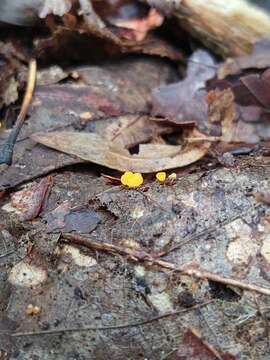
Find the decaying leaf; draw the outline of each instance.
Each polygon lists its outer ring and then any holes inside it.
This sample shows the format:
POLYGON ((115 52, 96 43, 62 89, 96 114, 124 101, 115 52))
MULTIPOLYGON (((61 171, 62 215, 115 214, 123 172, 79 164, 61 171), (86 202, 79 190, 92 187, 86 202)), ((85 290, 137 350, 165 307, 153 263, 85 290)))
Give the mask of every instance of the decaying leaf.
POLYGON ((51 55, 57 56, 61 53, 69 53, 66 55, 62 54, 61 59, 66 56, 81 59, 85 56, 89 61, 89 56, 94 57, 99 54, 119 52, 140 53, 157 55, 163 57, 168 57, 173 60, 183 60, 182 52, 171 44, 152 33, 152 29, 159 27, 163 21, 163 16, 157 10, 146 5, 135 1, 126 4, 126 1, 115 2, 79 0, 75 2, 78 6, 73 6, 72 11, 67 12, 70 8, 70 0, 65 0, 64 4, 60 5, 57 0, 47 0, 48 5, 45 4, 43 8, 40 12, 43 18, 48 13, 64 16, 57 22, 50 18, 49 26, 51 30, 51 35, 42 38, 38 38, 35 42, 35 52, 38 57, 47 57, 51 55), (144 14, 139 14, 142 6, 144 14))
POLYGON ((46 214, 44 217, 47 222, 47 232, 62 231, 67 232, 76 231, 84 233, 88 233, 94 230, 98 224, 102 220, 98 213, 91 209, 86 206, 78 206, 72 208, 68 202, 64 202, 55 209, 46 214))
POLYGON ((166 145, 160 144, 140 145, 139 153, 132 155, 125 149, 104 139, 96 134, 90 133, 68 132, 55 132, 51 133, 38 133, 31 136, 32 139, 51 148, 70 154, 91 162, 124 172, 128 170, 136 172, 149 173, 174 168, 186 166, 202 158, 207 152, 211 144, 206 141, 199 142, 195 145, 194 143, 188 145, 182 149, 180 146, 166 145))
POLYGON ((211 123, 220 123, 222 127, 222 135, 220 139, 221 140, 228 143, 232 141, 233 135, 233 123, 235 119, 236 121, 237 115, 236 108, 234 102, 234 97, 233 92, 229 89, 221 91, 217 90, 210 91, 207 96, 208 108, 208 118, 211 123))
POLYGON ((11 198, 12 205, 22 212, 22 216, 23 220, 31 220, 38 216, 42 208, 43 204, 46 199, 49 190, 53 180, 51 176, 49 176, 44 178, 38 183, 33 184, 32 186, 24 189, 13 194, 11 198))
POLYGON ((172 132, 172 128, 168 126, 161 125, 157 122, 150 121, 148 116, 140 115, 126 115, 115 118, 113 122, 104 129, 104 124, 100 121, 96 123, 96 128, 95 132, 106 138, 106 140, 111 141, 120 145, 125 148, 131 148, 141 143, 146 143, 153 139, 162 134, 168 134, 172 132))
POLYGON ((182 81, 168 85, 161 86, 153 90, 152 97, 152 114, 155 116, 160 116, 169 119, 174 123, 179 124, 190 122, 194 122, 203 130, 205 130, 207 119, 207 104, 205 98, 207 94, 205 87, 207 81, 215 76, 215 64, 214 60, 210 54, 203 50, 197 50, 190 58, 188 66, 187 77, 182 81))
POLYGON ((261 76, 258 74, 251 74, 240 78, 241 81, 244 85, 257 100, 260 105, 266 109, 270 109, 270 97, 269 93, 270 85, 270 75, 269 71, 265 71, 261 76))
POLYGON ((267 140, 269 139, 269 115, 270 99, 269 95, 270 87, 270 72, 268 68, 264 72, 244 75, 239 77, 230 77, 220 81, 214 81, 211 87, 222 90, 230 88, 233 92, 237 109, 239 113, 239 119, 238 124, 240 127, 240 131, 238 131, 238 138, 240 134, 241 141, 245 141, 246 135, 249 134, 248 137, 253 139, 247 142, 257 143, 260 139, 267 140))
POLYGON ((146 18, 140 19, 132 19, 124 20, 120 19, 115 21, 114 24, 117 26, 133 30, 135 37, 136 41, 142 41, 146 36, 149 30, 150 30, 159 26, 163 23, 164 18, 163 17, 156 9, 152 8, 153 9, 150 9, 149 13, 146 18))
POLYGON ((173 360, 203 360, 201 359, 208 360, 236 360, 235 356, 229 353, 221 354, 212 345, 208 343, 196 329, 191 328, 186 331, 184 335, 178 351, 173 360))
POLYGON ((249 69, 264 69, 270 67, 270 40, 266 38, 260 40, 255 43, 251 54, 245 55, 235 58, 229 58, 219 67, 218 74, 219 79, 223 79, 229 75, 240 73, 244 70, 249 69))
POLYGON ((22 63, 27 59, 24 55, 19 46, 17 46, 10 41, 4 42, 0 41, 0 110, 4 104, 7 106, 13 103, 18 99, 19 93, 19 89, 22 84, 22 82, 19 76, 25 69, 25 65, 22 63))

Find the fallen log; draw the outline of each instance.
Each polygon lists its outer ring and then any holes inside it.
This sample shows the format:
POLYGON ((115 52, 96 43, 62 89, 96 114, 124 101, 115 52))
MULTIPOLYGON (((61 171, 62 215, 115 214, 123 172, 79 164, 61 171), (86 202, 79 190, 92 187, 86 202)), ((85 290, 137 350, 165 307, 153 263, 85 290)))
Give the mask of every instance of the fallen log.
POLYGON ((177 18, 181 28, 188 32, 201 41, 204 45, 223 57, 233 56, 237 56, 251 51, 253 43, 263 37, 270 37, 270 4, 266 1, 258 1, 236 0, 227 1, 219 0, 169 0, 165 1, 157 0, 148 0, 149 5, 155 6, 168 15, 172 15, 177 18))

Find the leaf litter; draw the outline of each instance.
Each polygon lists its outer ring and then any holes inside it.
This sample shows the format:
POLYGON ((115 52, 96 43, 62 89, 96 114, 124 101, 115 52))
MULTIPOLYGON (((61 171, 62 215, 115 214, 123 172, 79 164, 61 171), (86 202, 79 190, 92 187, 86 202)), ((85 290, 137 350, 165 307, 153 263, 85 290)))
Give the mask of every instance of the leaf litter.
POLYGON ((34 134, 30 137, 36 141, 52 148, 78 157, 84 160, 90 161, 104 166, 124 172, 128 170, 136 172, 149 173, 156 172, 162 170, 186 166, 202 158, 207 152, 210 146, 208 141, 203 142, 198 145, 188 145, 182 149, 178 146, 158 144, 140 145, 138 154, 131 155, 128 151, 116 144, 115 145, 110 142, 106 142, 103 138, 95 134, 88 133, 56 132, 44 134, 34 134))

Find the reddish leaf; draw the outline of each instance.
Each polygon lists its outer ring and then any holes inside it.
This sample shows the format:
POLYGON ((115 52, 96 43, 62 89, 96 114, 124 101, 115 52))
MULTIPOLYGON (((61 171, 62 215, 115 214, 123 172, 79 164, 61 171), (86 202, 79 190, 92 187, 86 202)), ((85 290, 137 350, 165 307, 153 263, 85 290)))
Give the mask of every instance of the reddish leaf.
POLYGON ((44 178, 38 183, 34 184, 30 187, 17 192, 12 195, 12 205, 18 209, 22 211, 24 220, 31 220, 38 216, 41 210, 53 180, 51 176, 47 176, 49 177, 44 178))
POLYGON ((215 348, 202 338, 200 334, 194 329, 187 330, 182 339, 182 341, 176 355, 173 360, 236 360, 235 356, 228 353, 220 354, 215 348))
POLYGON ((258 101, 264 107, 269 109, 270 107, 270 83, 268 79, 256 74, 246 76, 240 78, 241 81, 258 101))

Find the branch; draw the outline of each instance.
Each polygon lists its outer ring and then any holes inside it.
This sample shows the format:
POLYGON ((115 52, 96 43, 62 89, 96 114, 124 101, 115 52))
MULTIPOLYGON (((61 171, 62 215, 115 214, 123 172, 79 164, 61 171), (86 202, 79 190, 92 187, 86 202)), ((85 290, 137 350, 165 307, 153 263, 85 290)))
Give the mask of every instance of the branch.
POLYGON ((259 1, 242 0, 232 1, 212 0, 205 1, 201 0, 169 0, 165 1, 157 0, 144 0, 150 4, 158 7, 166 13, 169 12, 169 15, 174 15, 177 20, 180 27, 202 41, 207 47, 225 57, 230 56, 236 56, 244 54, 250 51, 254 43, 263 37, 269 37, 270 31, 270 20, 269 1, 265 0, 263 7, 255 6, 259 1))
POLYGON ((26 91, 23 102, 22 107, 15 124, 8 137, 5 142, 0 151, 0 165, 3 164, 11 165, 12 161, 13 151, 15 143, 25 119, 30 105, 33 94, 34 89, 36 80, 36 76, 37 66, 36 60, 32 59, 29 64, 29 72, 26 91))
POLYGON ((169 317, 174 316, 192 311, 198 309, 207 305, 213 302, 213 300, 198 304, 189 308, 170 312, 160 315, 144 320, 133 323, 130 323, 110 326, 94 327, 93 326, 77 328, 65 328, 59 329, 47 330, 36 332, 18 332, 11 334, 10 333, 11 337, 38 336, 39 335, 48 335, 64 333, 71 332, 94 331, 98 331, 115 330, 136 327, 149 324, 169 317))
POLYGON ((62 234, 62 238, 67 242, 83 246, 95 251, 101 251, 111 253, 115 253, 128 256, 132 260, 138 262, 146 262, 170 270, 182 273, 182 274, 197 278, 203 280, 209 280, 227 285, 234 286, 244 290, 252 291, 269 296, 270 296, 270 289, 244 282, 240 280, 229 277, 227 277, 214 273, 208 271, 203 269, 196 265, 192 264, 184 264, 183 266, 179 267, 172 263, 154 258, 149 254, 145 252, 141 251, 137 251, 111 244, 107 243, 103 243, 97 242, 79 235, 71 234, 62 234))

